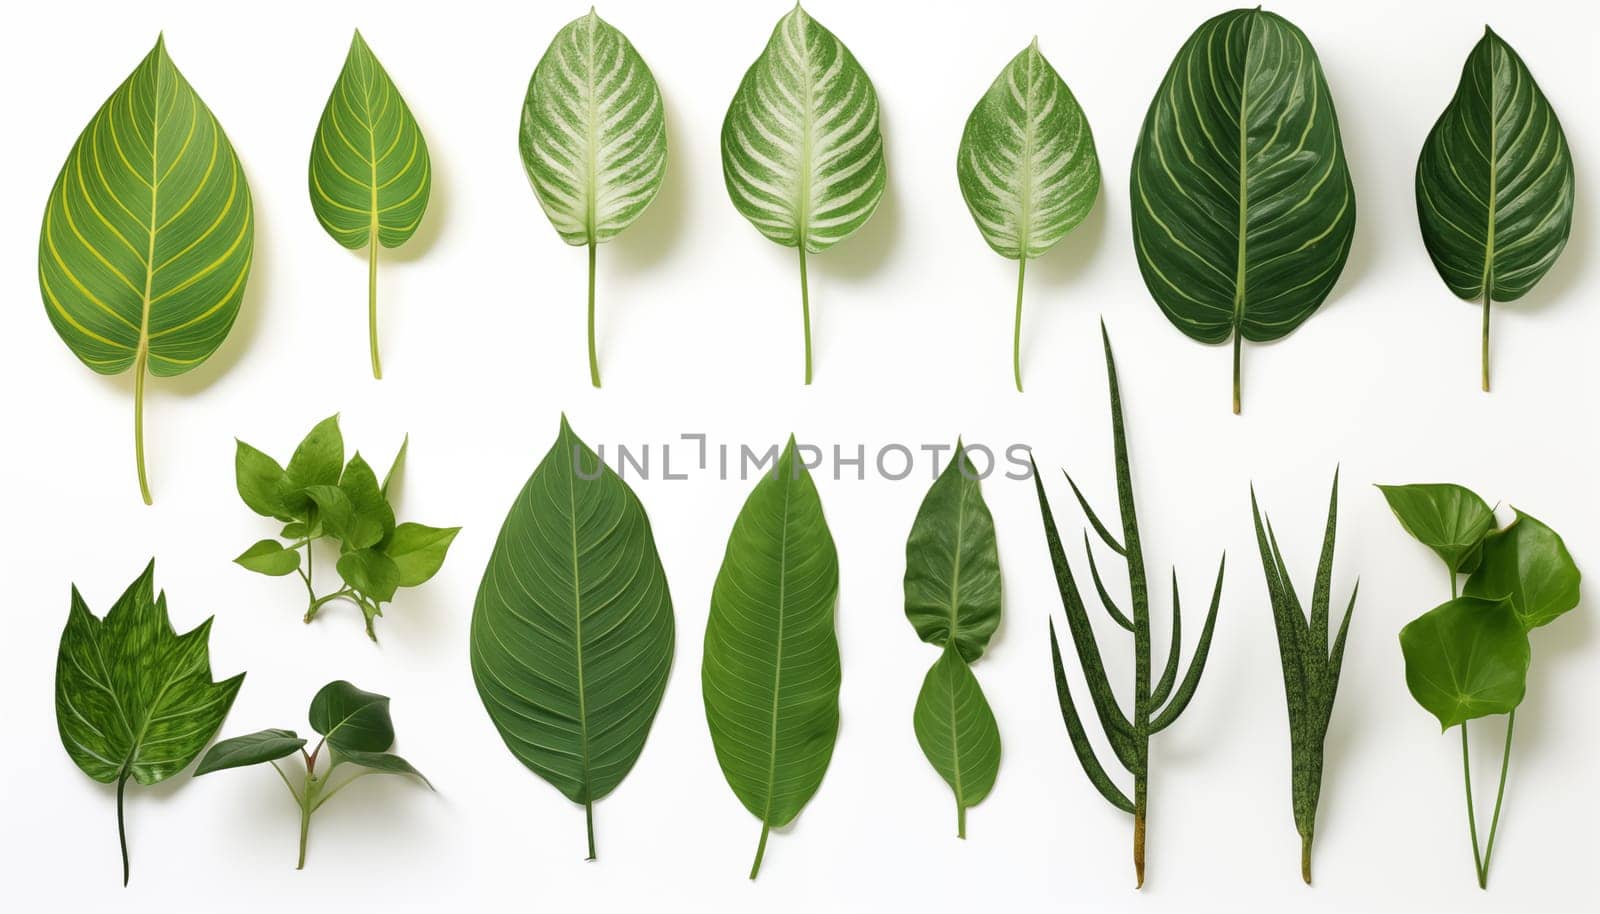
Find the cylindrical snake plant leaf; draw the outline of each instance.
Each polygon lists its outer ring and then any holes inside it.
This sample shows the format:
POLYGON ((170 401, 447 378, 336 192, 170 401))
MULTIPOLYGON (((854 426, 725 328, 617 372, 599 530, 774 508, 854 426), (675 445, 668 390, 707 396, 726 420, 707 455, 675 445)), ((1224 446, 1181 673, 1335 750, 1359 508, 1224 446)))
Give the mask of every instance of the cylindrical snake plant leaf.
POLYGON ((1483 391, 1490 390, 1489 335, 1491 301, 1514 301, 1528 292, 1550 270, 1570 235, 1574 202, 1574 167, 1564 133, 1554 111, 1519 55, 1489 28, 1467 58, 1456 93, 1426 138, 1416 172, 1416 199, 1423 240, 1442 279, 1457 297, 1482 304, 1481 379, 1483 391))
POLYGON ((789 824, 818 789, 832 755, 839 725, 840 660, 834 616, 838 584, 838 558, 818 494, 792 437, 773 470, 758 482, 736 519, 713 590, 705 637, 702 671, 703 698, 712 741, 721 769, 739 801, 763 823, 750 879, 758 874, 771 828, 789 824))
POLYGON ((39 285, 50 321, 69 349, 94 372, 111 375, 134 369, 134 448, 141 494, 146 504, 151 502, 143 449, 143 398, 146 375, 175 376, 195 368, 216 351, 232 327, 239 310, 253 255, 253 213, 249 189, 242 167, 220 124, 168 56, 163 38, 98 111, 76 141, 51 192, 44 215, 39 248, 39 285))
POLYGON ((1041 256, 1084 220, 1094 205, 1100 186, 1099 163, 1088 121, 1070 89, 1038 49, 1037 38, 1005 67, 973 110, 966 123, 958 152, 957 175, 963 197, 986 242, 1001 256, 1018 261, 1017 301, 1013 341, 1014 380, 1021 393, 1020 346, 1024 278, 1027 261, 1041 256))
POLYGON ((674 618, 668 586, 645 510, 631 489, 574 434, 563 416, 558 438, 512 505, 490 557, 474 606, 470 637, 471 662, 475 683, 488 713, 514 757, 585 809, 590 859, 595 857, 593 805, 621 783, 640 755, 663 694, 674 652, 674 618))
POLYGON ((805 352, 805 383, 812 382, 809 298, 806 269, 806 253, 819 253, 855 233, 875 211, 885 190, 886 174, 876 92, 867 75, 846 46, 798 5, 777 24, 764 51, 747 71, 724 119, 721 142, 725 184, 735 206, 764 236, 781 245, 798 248, 805 352))
POLYGON ((1357 213, 1333 102, 1314 49, 1304 34, 1286 19, 1258 8, 1229 11, 1203 23, 1178 52, 1148 110, 1135 150, 1131 176, 1132 224, 1137 259, 1148 290, 1169 320, 1186 335, 1205 343, 1233 342, 1233 412, 1240 412, 1240 357, 1243 340, 1270 341, 1284 337, 1311 316, 1329 294, 1346 263, 1357 213))
POLYGON ((642 214, 661 188, 667 164, 667 141, 662 96, 649 68, 625 36, 591 10, 559 31, 532 74, 521 115, 519 145, 524 166, 543 210, 566 244, 589 247, 588 352, 591 383, 601 386, 595 339, 595 247, 622 232, 642 214))
POLYGON ((377 271, 379 246, 395 249, 413 237, 426 211, 431 187, 431 166, 426 141, 403 97, 358 30, 319 123, 310 155, 309 186, 313 210, 327 233, 348 250, 368 249, 368 312, 370 361, 374 378, 382 377, 377 328, 377 271))
POLYGON ((914 707, 913 724, 918 743, 929 761, 954 792, 958 813, 958 837, 966 838, 966 810, 983 800, 991 790, 998 774, 1001 751, 1000 735, 995 717, 974 674, 953 646, 946 647, 925 678, 914 707))

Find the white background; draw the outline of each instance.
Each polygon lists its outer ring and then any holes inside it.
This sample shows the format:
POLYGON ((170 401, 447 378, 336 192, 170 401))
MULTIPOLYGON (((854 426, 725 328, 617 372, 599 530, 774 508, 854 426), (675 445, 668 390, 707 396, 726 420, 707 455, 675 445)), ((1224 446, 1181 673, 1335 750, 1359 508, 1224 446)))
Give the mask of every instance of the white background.
MULTIPOLYGON (((588 387, 583 338, 584 255, 552 232, 526 183, 513 141, 525 82, 551 36, 587 4, 390 3, 31 3, 7 12, 5 175, 0 187, 0 299, 7 311, 3 542, 6 620, 0 653, 6 751, 0 753, 0 884, 12 910, 418 909, 573 910, 1570 910, 1594 895, 1597 629, 1592 602, 1538 633, 1489 894, 1475 888, 1465 829, 1458 743, 1408 698, 1395 632, 1448 594, 1438 562, 1395 524, 1371 482, 1458 481, 1552 523, 1585 568, 1599 575, 1595 193, 1600 134, 1593 7, 1575 2, 1276 2, 1314 40, 1333 91, 1360 203, 1356 241, 1342 280, 1320 312, 1286 341, 1245 351, 1243 417, 1228 414, 1228 349, 1194 344, 1167 323, 1142 287, 1130 244, 1127 169, 1140 121, 1168 62, 1215 3, 813 2, 808 9, 848 42, 882 98, 890 190, 862 233, 811 262, 817 383, 802 388, 795 254, 764 241, 729 204, 722 185, 717 134, 728 100, 786 3, 606 2, 600 12, 635 41, 666 95, 671 160, 664 190, 642 220, 599 254, 603 392, 588 387), (1082 520, 1055 468, 1067 465, 1108 512, 1114 492, 1098 320, 1104 316, 1118 351, 1161 653, 1165 650, 1166 568, 1178 564, 1194 639, 1219 552, 1232 557, 1211 662, 1191 709, 1153 744, 1148 886, 1133 892, 1129 821, 1095 794, 1072 755, 1053 697, 1044 622, 1059 611, 1030 482, 987 482, 1002 549, 1007 621, 976 671, 999 717, 1006 750, 997 787, 956 841, 953 801, 914 743, 909 709, 935 649, 919 642, 900 610, 904 538, 933 468, 924 458, 908 481, 818 479, 841 559, 842 729, 829 775, 795 826, 774 835, 759 882, 744 879, 760 828, 724 785, 705 726, 697 679, 708 596, 731 523, 751 484, 704 473, 634 483, 652 518, 677 607, 674 673, 647 749, 625 784, 596 807, 601 861, 584 863, 582 813, 505 752, 473 690, 465 644, 475 587, 507 505, 552 441, 562 409, 589 443, 662 444, 688 432, 761 447, 792 432, 825 448, 966 441, 1033 446, 1069 541, 1082 520), (95 377, 57 340, 39 303, 35 262, 39 214, 73 138, 164 29, 174 59, 220 118, 245 164, 256 201, 256 260, 240 321, 215 358, 188 376, 149 384, 147 416, 154 508, 138 501, 130 441, 131 377, 95 377), (368 779, 323 809, 314 822, 308 869, 293 872, 296 809, 264 767, 128 791, 133 885, 119 886, 112 789, 86 779, 61 751, 51 709, 55 652, 73 581, 102 613, 153 554, 180 629, 216 614, 211 657, 218 676, 250 671, 223 734, 296 726, 315 688, 338 676, 393 696, 400 750, 439 785, 435 796, 401 779, 368 779), (1418 239, 1412 190, 1415 156, 1487 20, 1521 52, 1562 117, 1578 165, 1578 214, 1567 253, 1525 302, 1495 308, 1495 393, 1477 391, 1477 311, 1442 286, 1418 239), (233 493, 234 435, 283 458, 315 420, 338 410, 349 442, 384 463, 407 431, 413 442, 399 501, 401 519, 465 526, 440 576, 394 602, 371 645, 353 608, 335 605, 308 628, 298 582, 245 573, 229 559, 272 529, 233 493), (1029 271, 1024 396, 1010 388, 1012 265, 984 245, 958 193, 953 160, 964 117, 998 71, 1034 34, 1089 114, 1102 160, 1105 190, 1089 221, 1029 271), (395 78, 426 132, 434 162, 433 202, 418 237, 382 262, 383 382, 367 375, 363 260, 324 235, 308 207, 305 172, 312 132, 357 24, 395 78), (1248 483, 1273 515, 1301 590, 1308 589, 1333 468, 1345 474, 1335 598, 1362 584, 1328 746, 1313 890, 1300 885, 1290 806, 1287 726, 1273 628, 1249 523, 1248 483)), ((1479 796, 1490 795, 1498 734, 1481 727, 1479 796)), ((1128 650, 1105 629, 1115 682, 1129 681, 1128 650)))

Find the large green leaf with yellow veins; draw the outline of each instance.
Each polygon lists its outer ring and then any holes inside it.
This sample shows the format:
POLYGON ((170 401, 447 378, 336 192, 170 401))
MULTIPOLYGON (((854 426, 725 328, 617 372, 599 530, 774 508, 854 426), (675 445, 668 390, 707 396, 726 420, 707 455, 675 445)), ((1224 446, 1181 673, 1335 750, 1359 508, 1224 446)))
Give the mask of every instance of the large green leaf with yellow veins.
POLYGON ((1135 150, 1131 173, 1132 225, 1137 258, 1146 286, 1168 319, 1187 336, 1206 343, 1233 342, 1233 412, 1240 412, 1240 358, 1243 340, 1262 342, 1284 337, 1312 315, 1330 293, 1346 262, 1355 227, 1355 200, 1332 99, 1314 49, 1304 34, 1286 19, 1258 8, 1230 11, 1204 22, 1180 49, 1150 105, 1135 150))
POLYGON ((221 682, 212 682, 208 644, 211 618, 181 636, 173 631, 164 594, 153 593, 153 561, 101 619, 95 617, 74 587, 68 619, 60 641, 56 674, 55 702, 58 727, 64 748, 80 769, 95 781, 117 784, 118 831, 122 849, 124 884, 128 878, 128 858, 123 816, 123 792, 129 779, 147 787, 177 774, 198 756, 220 727, 244 678, 242 673, 221 682))
POLYGON ((1489 391, 1489 322, 1491 301, 1511 301, 1522 297, 1548 272, 1566 245, 1571 228, 1574 199, 1574 167, 1564 133, 1554 111, 1518 53, 1488 28, 1467 58, 1456 93, 1424 142, 1416 173, 1416 197, 1423 238, 1433 262, 1449 289, 1462 299, 1482 302, 1482 389, 1489 391))
POLYGON ((747 70, 724 119, 721 142, 725 185, 735 206, 764 236, 781 245, 798 248, 805 345, 805 382, 811 382, 811 347, 806 255, 823 251, 855 233, 875 212, 887 183, 876 93, 865 71, 842 42, 797 5, 778 22, 763 52, 747 70))
POLYGON ((394 249, 414 235, 426 211, 431 185, 431 168, 426 142, 410 110, 390 77, 357 30, 346 59, 323 114, 313 143, 309 171, 310 196, 316 216, 328 234, 347 249, 368 248, 368 289, 369 344, 373 376, 382 378, 378 344, 376 288, 379 245, 394 249))
POLYGON ((1015 383, 1021 392, 1020 353, 1023 282, 1027 261, 1043 255, 1082 221, 1092 209, 1100 187, 1099 164, 1089 124, 1070 89, 1038 49, 1037 38, 1005 67, 970 114, 963 132, 958 155, 957 174, 962 194, 982 235, 996 253, 1019 262, 1013 354, 1015 383))
POLYGON ((473 610, 470 638, 472 672, 481 700, 509 750, 523 764, 585 809, 590 860, 595 857, 593 804, 616 788, 638 760, 664 693, 674 649, 675 627, 670 594, 647 514, 631 488, 576 436, 563 416, 557 438, 512 505, 488 561, 473 610))
POLYGON ((192 370, 217 350, 236 319, 253 258, 253 217, 250 193, 241 165, 219 123, 170 59, 162 38, 93 117, 75 143, 49 196, 40 236, 39 281, 46 312, 59 335, 78 358, 92 370, 109 376, 133 368, 135 452, 141 495, 151 503, 143 450, 143 394, 146 375, 173 376, 192 370))
POLYGON ((522 111, 519 145, 524 166, 540 203, 556 230, 568 244, 589 246, 589 305, 588 334, 591 383, 601 386, 595 343, 595 247, 632 225, 656 196, 665 175, 667 152, 663 99, 650 69, 625 36, 591 11, 568 24, 555 36, 531 77, 522 111))

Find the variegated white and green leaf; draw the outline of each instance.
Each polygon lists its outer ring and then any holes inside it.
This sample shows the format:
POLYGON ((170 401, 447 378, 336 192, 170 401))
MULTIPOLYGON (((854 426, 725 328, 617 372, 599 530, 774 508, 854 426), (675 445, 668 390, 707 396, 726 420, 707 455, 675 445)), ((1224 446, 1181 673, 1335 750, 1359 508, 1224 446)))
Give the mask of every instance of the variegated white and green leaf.
POLYGON ((663 100, 650 69, 626 37, 593 11, 568 24, 557 34, 532 74, 522 111, 519 145, 524 166, 543 210, 567 244, 589 246, 589 352, 592 384, 600 386, 595 340, 594 297, 595 245, 610 240, 633 223, 654 199, 663 182, 668 157, 663 100))
POLYGON ((736 208, 768 239, 799 250, 806 351, 806 383, 811 381, 811 349, 805 256, 825 250, 855 233, 876 210, 886 186, 886 172, 876 93, 865 71, 841 41, 797 5, 777 25, 762 54, 747 71, 727 113, 722 130, 722 152, 725 183, 736 208))
POLYGON ((41 294, 51 323, 73 353, 94 372, 110 375, 134 369, 135 458, 143 500, 151 502, 144 461, 142 409, 145 376, 171 377, 194 369, 217 350, 235 322, 253 259, 253 213, 250 192, 242 167, 220 124, 168 56, 163 38, 97 112, 76 141, 51 192, 41 227, 38 265, 41 294))
POLYGON ((973 110, 966 123, 958 153, 957 174, 963 197, 986 242, 1001 256, 1019 261, 1013 354, 1015 382, 1021 392, 1020 351, 1023 282, 1027 260, 1041 256, 1086 218, 1095 203, 1100 185, 1099 163, 1088 121, 1069 88, 1039 50, 1037 39, 1011 60, 973 110))
POLYGON ((1525 295, 1550 269, 1564 248, 1570 234, 1574 202, 1574 167, 1566 139, 1555 112, 1518 53, 1488 28, 1467 58, 1455 96, 1432 129, 1422 149, 1416 173, 1417 208, 1425 245, 1441 277, 1457 297, 1482 303, 1482 389, 1489 391, 1489 323, 1491 301, 1512 301, 1525 295))
POLYGON ((431 166, 427 145, 413 115, 389 75, 357 30, 343 67, 319 122, 310 157, 309 188, 314 212, 327 233, 351 251, 367 247, 369 264, 369 345, 374 378, 381 377, 377 332, 376 283, 379 246, 395 249, 415 235, 427 208, 431 187, 431 166))

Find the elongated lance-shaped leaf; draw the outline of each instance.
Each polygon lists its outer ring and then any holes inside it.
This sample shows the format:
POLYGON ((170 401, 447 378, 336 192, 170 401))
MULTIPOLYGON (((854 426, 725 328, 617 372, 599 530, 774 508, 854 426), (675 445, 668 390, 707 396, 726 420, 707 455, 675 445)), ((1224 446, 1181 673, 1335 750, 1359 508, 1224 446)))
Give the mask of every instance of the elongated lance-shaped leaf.
POLYGON ((991 790, 999 770, 1001 745, 997 722, 976 678, 953 645, 948 645, 926 676, 913 710, 913 723, 918 742, 926 757, 954 792, 957 808, 957 835, 966 838, 966 810, 983 800, 991 790))
POLYGON ((374 378, 382 378, 377 325, 377 271, 379 247, 398 248, 415 234, 427 209, 431 187, 431 166, 426 141, 403 97, 358 30, 354 34, 347 58, 322 115, 312 146, 309 170, 310 197, 316 217, 331 237, 348 250, 368 250, 368 310, 370 360, 374 378))
POLYGON ((566 243, 589 248, 588 346, 591 383, 601 386, 595 339, 595 247, 627 229, 644 211, 661 188, 668 158, 663 100, 651 70, 623 34, 591 11, 560 29, 533 72, 522 109, 519 145, 524 166, 543 210, 566 243))
POLYGON ((766 237, 781 245, 798 248, 805 349, 805 382, 811 383, 810 309, 806 270, 806 253, 818 253, 849 237, 869 219, 880 202, 887 181, 876 93, 864 70, 843 43, 797 5, 776 26, 763 53, 747 71, 725 117, 722 130, 722 159, 726 187, 736 208, 766 237))
POLYGON ((1242 340, 1269 341, 1286 336, 1309 317, 1330 293, 1347 259, 1355 224, 1355 198, 1332 100, 1315 52, 1305 34, 1284 18, 1257 8, 1226 12, 1203 23, 1179 51, 1149 107, 1135 150, 1130 176, 1135 250, 1147 288, 1168 319, 1187 336, 1205 343, 1233 342, 1233 412, 1240 412, 1239 374, 1242 340))
POLYGON ((212 680, 208 646, 211 618, 181 636, 172 628, 165 595, 153 592, 153 560, 101 619, 94 616, 74 586, 68 619, 60 640, 56 669, 55 706, 59 733, 65 750, 83 772, 96 781, 117 784, 117 819, 125 886, 129 879, 129 862, 123 812, 124 790, 130 779, 146 787, 172 777, 194 760, 219 729, 244 679, 243 672, 219 683, 212 680))
POLYGON ((749 878, 758 875, 770 830, 791 822, 818 789, 832 755, 839 725, 840 660, 834 617, 838 585, 838 558, 818 494, 791 436, 773 471, 757 483, 735 522, 712 593, 701 672, 704 703, 713 745, 725 778, 744 807, 762 821, 761 835, 749 878))
POLYGON ((645 510, 630 488, 577 437, 563 416, 558 437, 511 507, 492 552, 474 606, 470 638, 472 674, 485 707, 512 755, 574 802, 584 805, 590 858, 595 856, 593 805, 620 784, 639 757, 663 695, 674 651, 674 616, 667 583, 645 510))
POLYGON ((1548 272, 1564 248, 1570 233, 1575 194, 1573 161, 1558 117, 1520 56, 1487 26, 1484 35, 1468 56, 1455 95, 1430 132, 1422 148, 1415 179, 1418 214, 1424 242, 1441 278, 1457 297, 1482 303, 1482 390, 1490 390, 1489 333, 1491 302, 1520 299, 1548 272))
POLYGON ((1094 205, 1100 185, 1099 164, 1089 124, 1070 89, 1039 50, 1037 38, 1004 68, 969 116, 962 134, 956 173, 964 199, 985 240, 1001 256, 1018 261, 1016 316, 1013 340, 1014 381, 1021 393, 1020 348, 1023 285, 1027 261, 1043 255, 1086 217, 1094 205))
POLYGON ((78 358, 94 372, 111 375, 133 368, 135 458, 144 503, 151 503, 143 449, 143 398, 146 374, 168 378, 196 368, 218 349, 237 317, 253 258, 253 212, 249 188, 240 163, 220 124, 170 59, 162 38, 97 112, 75 143, 49 196, 39 238, 39 283, 46 311, 57 333, 78 358))
POLYGON ((1329 656, 1329 612, 1334 551, 1337 524, 1338 476, 1336 471, 1331 490, 1328 515, 1312 593, 1310 618, 1303 615, 1285 562, 1269 524, 1264 524, 1252 487, 1251 504, 1255 530, 1277 636, 1289 720, 1291 751, 1291 797, 1295 826, 1301 838, 1301 871, 1304 882, 1311 884, 1311 858, 1323 768, 1325 738, 1342 664, 1343 649, 1355 600, 1354 588, 1329 656))

